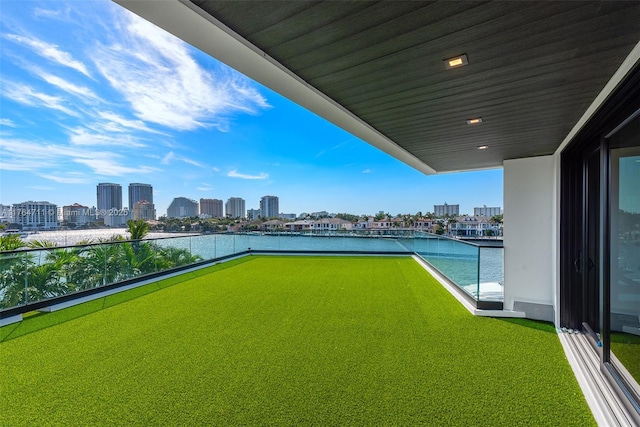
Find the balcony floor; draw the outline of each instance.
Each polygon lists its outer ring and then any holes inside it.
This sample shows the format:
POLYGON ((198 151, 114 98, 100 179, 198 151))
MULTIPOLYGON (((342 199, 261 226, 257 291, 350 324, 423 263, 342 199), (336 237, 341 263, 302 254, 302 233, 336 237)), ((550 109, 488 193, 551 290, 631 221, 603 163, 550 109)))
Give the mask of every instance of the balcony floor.
POLYGON ((57 312, 27 317, 23 322, 0 328, 0 365, 4 366, 0 411, 7 426, 53 424, 62 425, 342 425, 596 425, 552 326, 521 319, 492 319, 472 316, 411 257, 283 257, 250 256, 193 272, 57 312))

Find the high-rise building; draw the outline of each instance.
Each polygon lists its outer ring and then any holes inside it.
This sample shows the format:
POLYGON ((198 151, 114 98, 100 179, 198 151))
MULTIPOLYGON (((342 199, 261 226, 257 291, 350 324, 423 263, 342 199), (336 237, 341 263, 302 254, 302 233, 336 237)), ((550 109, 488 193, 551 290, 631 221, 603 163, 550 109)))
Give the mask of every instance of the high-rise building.
POLYGON ((482 207, 475 207, 474 210, 474 216, 480 216, 491 217, 502 214, 501 208, 499 207, 487 207, 486 205, 482 207))
POLYGON ((105 226, 118 226, 123 225, 126 221, 128 212, 122 210, 122 188, 120 184, 110 183, 99 183, 97 187, 97 213, 98 219, 103 219, 105 226))
POLYGON ((132 212, 134 220, 141 219, 146 221, 151 220, 155 220, 156 214, 155 205, 146 200, 142 200, 134 203, 132 212))
POLYGON ((233 218, 240 218, 244 217, 245 213, 245 200, 241 198, 233 197, 230 197, 225 204, 225 213, 226 217, 233 218))
POLYGON ((200 215, 206 215, 212 218, 224 218, 223 207, 223 201, 219 199, 206 199, 200 198, 200 215))
POLYGON ((167 218, 187 218, 194 217, 198 216, 198 204, 195 200, 189 199, 185 197, 176 197, 171 203, 167 209, 167 218))
POLYGON ((459 216, 459 204, 454 205, 450 205, 445 202, 443 205, 434 205, 434 213, 436 217, 441 217, 449 215, 450 216, 459 216))
POLYGON ((62 217, 63 221, 67 223, 67 225, 73 224, 76 226, 80 226, 85 225, 90 222, 95 221, 95 209, 90 208, 86 206, 81 205, 77 203, 72 204, 74 205, 62 206, 62 217))
POLYGON ((30 229, 54 229, 58 227, 57 214, 57 205, 44 201, 28 201, 22 203, 13 205, 13 222, 19 224, 23 230, 30 229))
MULTIPOLYGON (((136 183, 130 183, 128 189, 128 207, 131 212, 135 203, 143 200, 149 203, 153 204, 153 188, 150 184, 136 183)), ((154 220, 155 218, 149 218, 154 220)))
POLYGON ((276 196, 271 196, 267 195, 262 197, 260 201, 260 206, 261 216, 264 218, 277 218, 279 214, 279 198, 276 196))
POLYGON ((259 218, 261 214, 260 211, 261 213, 260 209, 248 209, 247 212, 246 216, 247 220, 255 220, 259 218))

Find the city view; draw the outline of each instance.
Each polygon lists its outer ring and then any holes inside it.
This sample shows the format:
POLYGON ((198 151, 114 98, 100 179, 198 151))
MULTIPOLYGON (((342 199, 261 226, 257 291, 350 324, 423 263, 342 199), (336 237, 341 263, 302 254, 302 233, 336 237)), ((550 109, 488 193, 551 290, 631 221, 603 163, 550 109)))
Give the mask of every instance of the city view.
POLYGON ((247 77, 109 1, 73 2, 3 2, 0 53, 2 90, 0 118, 0 203, 9 206, 27 201, 47 201, 61 207, 76 204, 97 208, 96 187, 97 183, 120 183, 126 207, 128 183, 152 183, 156 217, 164 216, 175 196, 193 200, 243 198, 247 209, 259 209, 259 200, 265 195, 278 195, 281 213, 326 212, 373 215, 380 211, 394 215, 431 211, 433 205, 448 201, 459 204, 463 213, 472 214, 475 206, 502 206, 502 168, 454 174, 425 175, 247 77))
POLYGON ((627 1, 406 1, 0 0, 0 390, 0 425, 126 426, 388 426, 640 426, 640 3, 627 1))
POLYGON ((99 183, 96 188, 96 203, 90 206, 77 203, 61 206, 45 201, 31 201, 9 205, 0 205, 0 225, 5 229, 4 234, 62 230, 74 230, 109 227, 125 227, 129 220, 141 220, 149 222, 151 230, 200 232, 223 231, 296 231, 317 230, 332 231, 412 229, 461 237, 488 237, 501 235, 502 211, 500 207, 474 207, 473 215, 461 214, 459 204, 433 205, 433 211, 391 214, 381 211, 374 214, 332 213, 326 211, 293 213, 284 213, 279 210, 280 201, 278 196, 266 195, 260 198, 257 209, 246 207, 246 201, 240 197, 231 197, 226 200, 202 198, 198 201, 183 197, 174 198, 164 214, 157 215, 152 184, 132 183, 127 186, 128 204, 123 204, 123 187, 118 183, 99 183), (181 220, 179 224, 174 220, 181 220))

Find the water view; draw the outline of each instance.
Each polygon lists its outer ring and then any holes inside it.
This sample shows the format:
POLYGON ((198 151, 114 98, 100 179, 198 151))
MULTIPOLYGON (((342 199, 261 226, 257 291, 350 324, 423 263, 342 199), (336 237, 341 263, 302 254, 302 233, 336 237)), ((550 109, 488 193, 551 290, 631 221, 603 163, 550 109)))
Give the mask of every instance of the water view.
MULTIPOLYGON (((122 236, 126 239, 130 236, 126 228, 112 228, 108 229, 92 229, 74 230, 52 231, 41 231, 34 233, 29 233, 23 240, 29 242, 38 240, 41 241, 46 240, 60 246, 74 245, 80 242, 90 241, 94 243, 102 239, 108 239, 116 235, 122 236)), ((188 235, 188 233, 176 233, 150 232, 145 239, 152 239, 168 237, 174 237, 184 235, 188 235)))
POLYGON ((53 298, 71 293, 116 283, 193 264, 201 261, 222 259, 246 253, 298 253, 305 254, 324 253, 354 255, 418 255, 478 301, 502 301, 503 249, 498 247, 484 247, 425 233, 398 236, 362 235, 305 235, 292 233, 272 234, 251 233, 243 234, 206 234, 177 236, 170 233, 151 233, 144 241, 98 241, 117 235, 127 238, 128 234, 125 229, 44 232, 28 235, 27 241, 44 240, 56 243, 59 247, 31 249, 24 248, 0 254, 0 262, 3 272, 0 287, 0 308, 8 308, 53 298), (94 244, 79 246, 73 245, 92 239, 94 244))

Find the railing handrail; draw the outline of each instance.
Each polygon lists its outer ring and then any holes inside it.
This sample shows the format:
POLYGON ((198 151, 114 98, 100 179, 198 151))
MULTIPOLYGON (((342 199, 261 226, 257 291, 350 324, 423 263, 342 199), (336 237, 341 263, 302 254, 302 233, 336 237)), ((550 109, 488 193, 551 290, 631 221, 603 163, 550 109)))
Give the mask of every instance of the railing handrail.
MULTIPOLYGON (((85 280, 76 276, 76 268, 66 271, 56 267, 63 275, 55 276, 53 292, 59 292, 70 284, 69 293, 128 282, 190 264, 220 259, 246 252, 252 254, 252 248, 255 253, 269 253, 273 252, 320 253, 415 254, 431 264, 431 257, 437 260, 431 265, 461 289, 469 285, 476 286, 478 295, 481 277, 481 248, 499 248, 499 247, 474 243, 439 235, 415 230, 402 233, 382 234, 377 230, 357 230, 353 232, 339 232, 296 233, 278 231, 272 232, 239 232, 207 233, 140 239, 114 240, 69 245, 26 248, 0 252, 0 258, 9 261, 13 259, 24 259, 24 267, 18 267, 16 279, 7 275, 8 281, 18 284, 18 288, 11 288, 11 304, 24 307, 60 296, 46 293, 36 285, 29 285, 30 269, 52 262, 49 256, 64 252, 71 255, 90 254, 79 258, 90 263, 91 276, 85 280), (475 259, 475 277, 468 269, 457 266, 452 270, 448 260, 455 259, 466 260, 470 257, 475 259), (129 244, 134 252, 122 252, 126 257, 121 259, 122 254, 100 258, 100 254, 113 247, 125 249, 129 244), (128 263, 123 270, 110 270, 112 262, 121 263, 128 263), (317 246, 314 237, 334 238, 333 243, 328 241, 317 246), (299 237, 306 240, 299 245, 293 241, 299 237), (360 249, 360 238, 366 249, 360 249), (158 244, 162 240, 170 245, 158 244), (116 271, 121 273, 113 274, 107 271, 116 271), (24 297, 19 294, 24 288, 24 297), (27 292, 34 292, 33 298, 27 292), (97 271, 94 264, 98 260, 97 271), (221 237, 228 236, 229 240, 221 237)), ((6 308, 2 308, 0 312, 3 318, 6 308)), ((14 265, 7 264, 13 271, 14 265)), ((43 278, 38 275, 34 275, 39 280, 43 278)))
MULTIPOLYGON (((502 247, 504 246, 489 245, 467 241, 462 239, 458 239, 453 237, 426 232, 416 230, 417 233, 422 233, 434 237, 461 243, 481 248, 491 248, 502 247)), ((496 239, 496 242, 499 242, 501 240, 496 239)))
POLYGON ((193 234, 178 236, 171 236, 139 239, 111 240, 106 241, 66 245, 59 245, 44 247, 37 247, 35 248, 27 246, 8 251, 4 251, 0 250, 0 255, 8 255, 15 253, 35 252, 45 250, 63 249, 72 248, 81 248, 113 244, 117 244, 137 242, 151 242, 161 240, 177 239, 182 238, 187 238, 210 235, 213 234, 226 234, 224 233, 211 233, 207 234, 201 233, 193 234))
MULTIPOLYGON (((481 243, 472 242, 447 236, 416 230, 384 230, 351 230, 343 231, 311 230, 289 231, 285 230, 279 231, 259 231, 264 235, 269 235, 273 234, 280 235, 294 234, 307 235, 315 235, 307 231, 317 231, 316 235, 327 235, 345 237, 355 237, 350 233, 355 233, 360 235, 369 237, 384 236, 384 234, 378 234, 378 232, 391 231, 402 231, 410 233, 404 236, 400 235, 389 234, 389 236, 406 237, 423 237, 442 239, 481 248, 499 248, 503 245, 489 245, 481 243)), ((95 246, 137 242, 147 242, 204 236, 219 235, 251 235, 256 232, 246 231, 239 231, 235 232, 223 231, 200 233, 193 233, 185 235, 175 236, 155 237, 151 238, 114 240, 67 245, 58 245, 46 247, 36 247, 36 248, 25 246, 14 250, 4 251, 0 250, 0 255, 10 255, 13 253, 21 253, 74 248, 72 249, 95 247, 95 246)))

